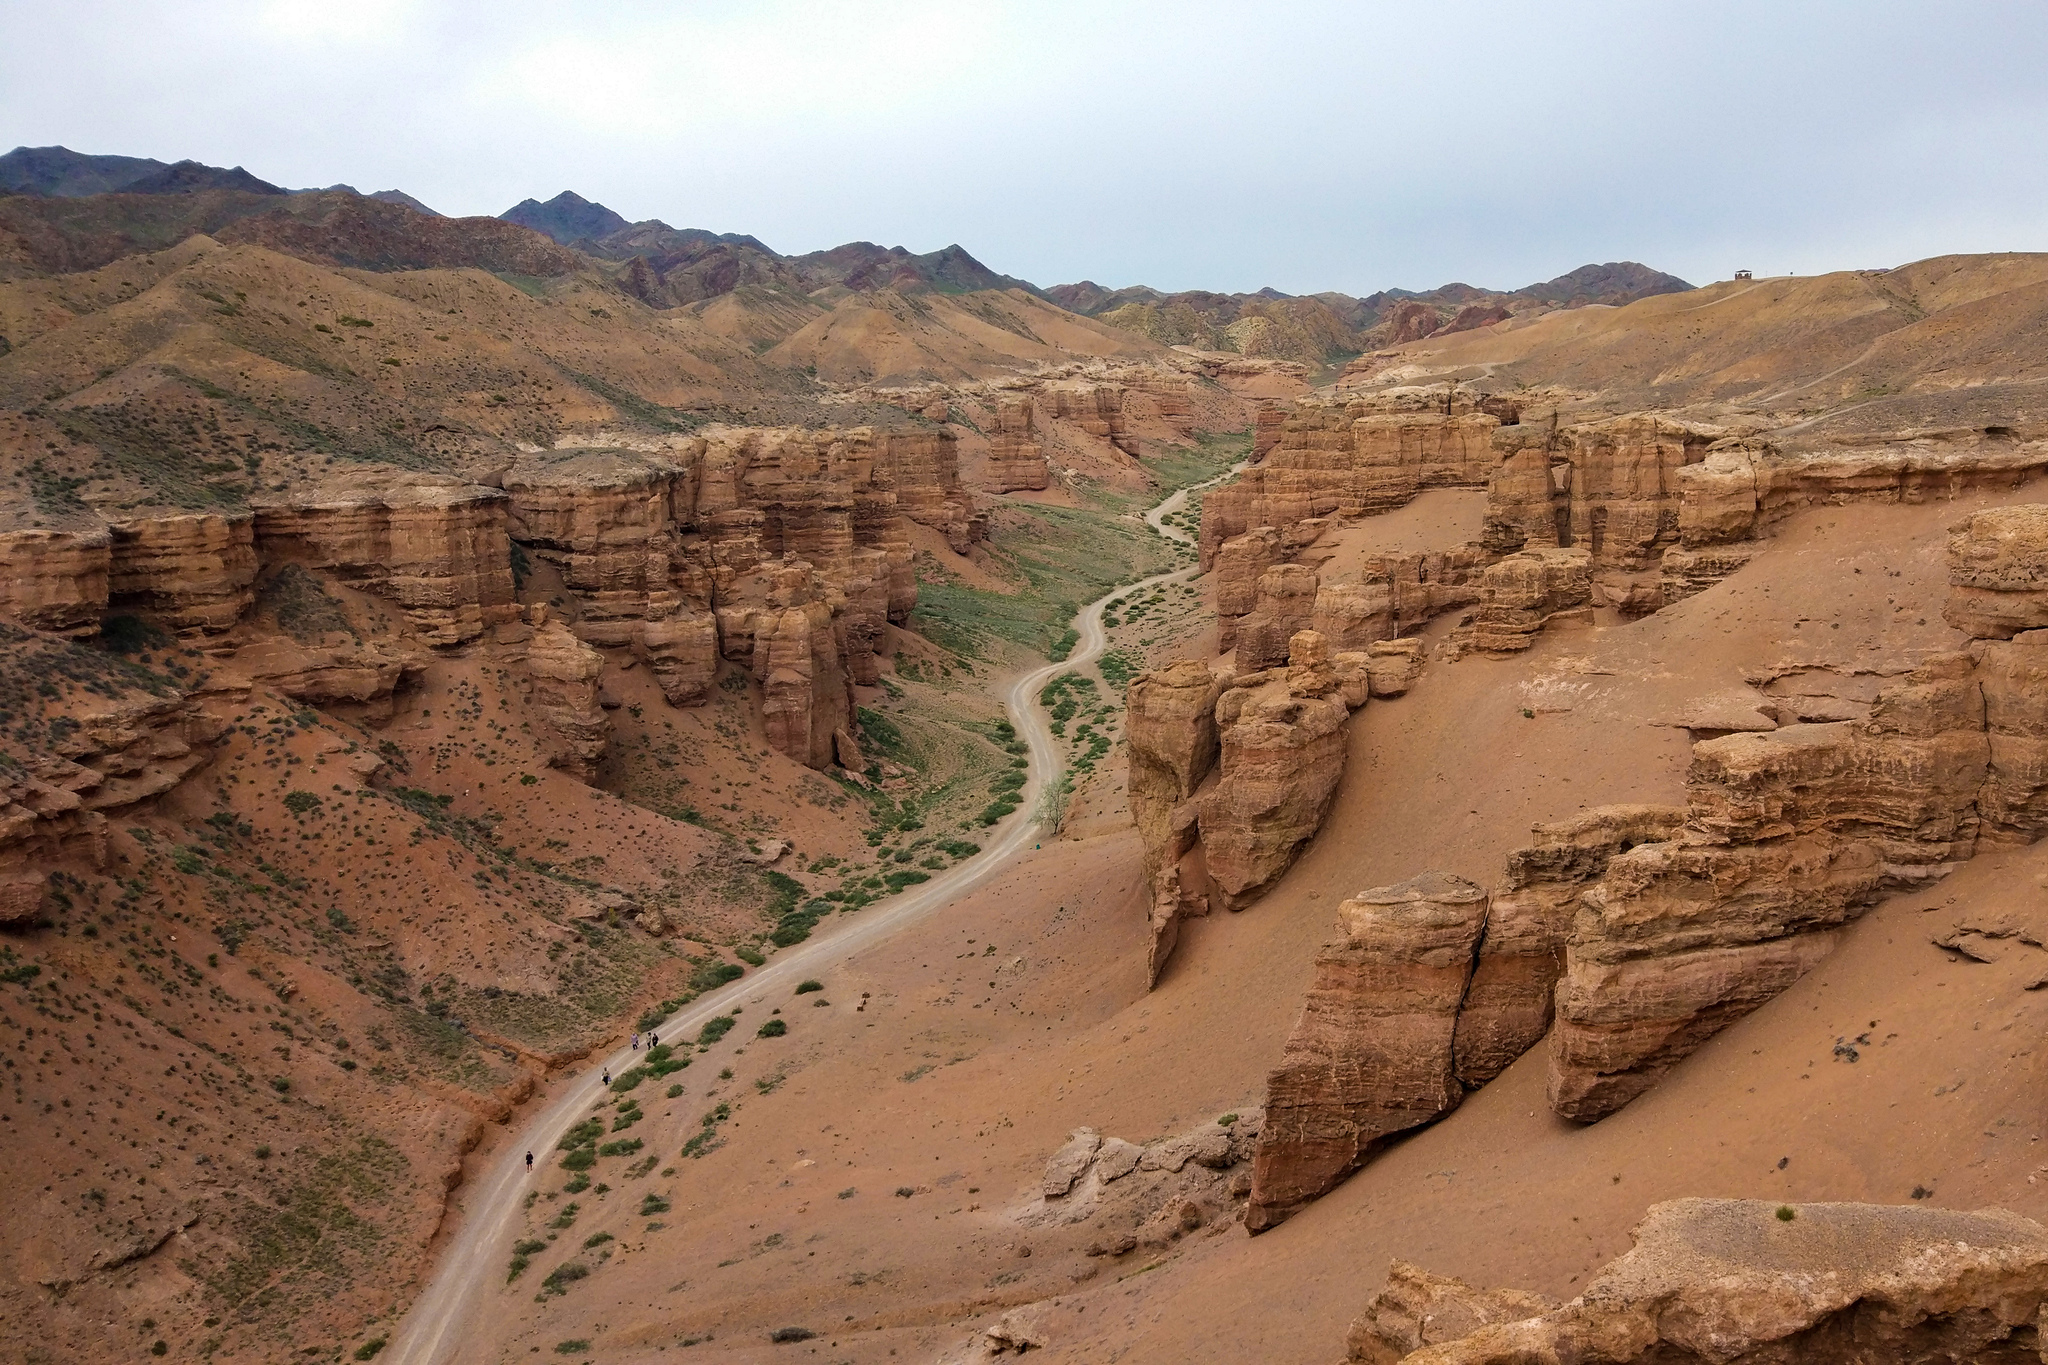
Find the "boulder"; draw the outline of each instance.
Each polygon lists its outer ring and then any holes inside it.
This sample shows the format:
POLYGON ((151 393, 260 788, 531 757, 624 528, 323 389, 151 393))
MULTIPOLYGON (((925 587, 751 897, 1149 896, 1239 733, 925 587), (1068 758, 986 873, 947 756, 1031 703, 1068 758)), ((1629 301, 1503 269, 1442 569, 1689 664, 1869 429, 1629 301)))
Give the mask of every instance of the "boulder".
POLYGON ((1266 570, 1257 581, 1254 609, 1237 624, 1236 668, 1243 673, 1279 666, 1287 661, 1289 642, 1296 632, 1310 628, 1317 596, 1318 579, 1315 571, 1297 564, 1280 564, 1266 570))
POLYGON ((1252 1192, 1245 1226, 1254 1233, 1273 1227, 1361 1166, 1386 1137, 1429 1123, 1457 1106, 1464 1093, 1454 1074, 1454 1033, 1486 917, 1487 895, 1481 888, 1455 876, 1431 871, 1399 884, 1364 892, 1339 907, 1341 936, 1318 952, 1312 984, 1279 1066, 1269 1075, 1265 1124, 1254 1155, 1252 1192))
POLYGON ((703 705, 716 678, 718 647, 716 618, 710 612, 694 612, 682 607, 665 618, 643 622, 632 635, 635 656, 646 659, 669 705, 677 706, 703 705))
POLYGON ((1093 1161, 1097 1151, 1102 1145, 1101 1135, 1095 1129, 1083 1127, 1073 1131, 1068 1141, 1049 1159, 1040 1183, 1040 1192, 1047 1200, 1068 1195, 1093 1161))
POLYGON ((1590 557, 1585 550, 1546 548, 1512 554, 1485 571, 1481 604, 1457 637, 1464 646, 1487 653, 1500 654, 1524 651, 1534 643, 1534 636, 1562 614, 1583 612, 1591 603, 1590 557))
POLYGON ((1389 699, 1401 697, 1413 684, 1423 667, 1423 641, 1416 637, 1376 641, 1365 652, 1364 665, 1371 697, 1389 699))
POLYGON ((1519 1290, 1483 1290, 1454 1278, 1434 1274, 1397 1260, 1389 1268, 1386 1284, 1352 1323, 1347 1338, 1347 1361, 1355 1365, 1394 1365, 1424 1347, 1455 1341, 1483 1327, 1533 1318, 1556 1308, 1558 1302, 1546 1296, 1519 1290))

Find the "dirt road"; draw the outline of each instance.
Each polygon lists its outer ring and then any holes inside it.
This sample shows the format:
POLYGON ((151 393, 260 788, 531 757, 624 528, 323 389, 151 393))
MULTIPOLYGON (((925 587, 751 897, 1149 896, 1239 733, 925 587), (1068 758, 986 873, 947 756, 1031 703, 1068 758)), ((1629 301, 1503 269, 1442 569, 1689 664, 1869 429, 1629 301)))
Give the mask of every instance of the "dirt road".
MULTIPOLYGON (((1136 590, 1185 578, 1195 571, 1185 567, 1114 590, 1082 609, 1073 623, 1080 639, 1068 658, 1016 677, 1004 696, 1009 718, 1029 747, 1029 777, 1019 811, 1000 825, 978 856, 854 917, 849 917, 728 986, 699 998, 665 1022, 661 1029, 675 1039, 692 1037, 703 1022, 731 1008, 786 993, 805 977, 821 975, 863 949, 938 912, 993 875, 1039 837, 1038 814, 1045 785, 1058 779, 1061 756, 1036 697, 1053 676, 1089 665, 1108 645, 1102 617, 1106 602, 1136 590)), ((398 1325, 383 1359, 390 1365, 430 1365, 458 1358, 472 1315, 483 1310, 484 1290, 501 1282, 509 1245, 532 1180, 523 1163, 526 1151, 551 1154, 560 1135, 603 1094, 602 1071, 628 1068, 639 1056, 629 1049, 594 1060, 581 1076, 563 1082, 556 1097, 467 1189, 461 1223, 429 1282, 398 1325)), ((1235 476, 1241 465, 1206 483, 1177 491, 1145 514, 1145 520, 1168 539, 1187 545, 1191 538, 1162 521, 1185 505, 1189 493, 1235 476)))

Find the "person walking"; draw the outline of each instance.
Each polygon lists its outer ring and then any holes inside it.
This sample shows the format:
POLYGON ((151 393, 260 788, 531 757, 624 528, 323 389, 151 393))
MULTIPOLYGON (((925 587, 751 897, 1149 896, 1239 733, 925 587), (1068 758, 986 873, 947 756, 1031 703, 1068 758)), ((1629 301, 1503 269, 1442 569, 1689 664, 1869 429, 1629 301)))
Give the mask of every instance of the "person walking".
POLYGON ((602 1073, 602 1082, 607 1088, 611 1083, 611 1078, 607 1067, 602 1073))
POLYGON ((530 1149, 525 1156, 525 1163, 527 1171, 531 1173, 534 1163, 534 1157, 533 1153, 530 1149))
POLYGON ((639 1049, 639 1036, 636 1031, 631 1038, 631 1049, 637 1052, 639 1049))

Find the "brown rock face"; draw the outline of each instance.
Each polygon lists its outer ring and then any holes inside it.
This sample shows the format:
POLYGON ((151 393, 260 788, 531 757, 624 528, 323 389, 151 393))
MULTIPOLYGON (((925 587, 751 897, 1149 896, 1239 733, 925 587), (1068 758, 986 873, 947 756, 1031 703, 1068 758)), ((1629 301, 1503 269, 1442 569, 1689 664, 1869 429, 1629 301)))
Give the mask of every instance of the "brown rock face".
POLYGON ((686 470, 671 461, 634 452, 590 451, 520 460, 505 477, 510 535, 559 569, 564 585, 577 594, 580 606, 575 632, 586 641, 607 646, 626 645, 640 633, 640 623, 663 619, 676 609, 680 599, 670 580, 677 519, 674 500, 679 483, 687 491, 686 470))
POLYGON ((710 614, 679 610, 664 619, 646 622, 636 636, 636 653, 647 659, 668 703, 677 706, 703 705, 715 680, 719 654, 716 619, 710 614))
POLYGON ((1400 506, 1425 487, 1484 486, 1497 460, 1489 440, 1501 418, 1480 409, 1473 396, 1448 387, 1396 389, 1343 404, 1304 404, 1282 421, 1280 435, 1261 465, 1205 498, 1199 547, 1202 568, 1212 567, 1224 543, 1257 526, 1272 526, 1284 535, 1302 520, 1336 515, 1350 517, 1400 506))
POLYGON ((111 535, 104 526, 74 531, 31 529, 0 534, 0 617, 36 629, 74 636, 96 634, 108 598, 111 535))
POLYGON ((230 629, 253 601, 257 564, 252 517, 248 514, 230 515, 196 513, 153 518, 124 520, 112 523, 107 608, 111 613, 134 612, 152 617, 174 631, 216 633, 230 629))
POLYGON ((1200 831, 1207 871, 1226 909, 1239 910, 1253 902, 1291 864, 1322 823, 1341 776, 1344 758, 1343 722, 1349 715, 1341 696, 1304 697, 1293 695, 1282 680, 1224 692, 1215 709, 1220 739, 1220 775, 1217 783, 1198 798, 1200 831))
POLYGON ((1948 623, 1978 639, 2007 639, 2019 631, 2048 627, 2048 506, 2030 505, 1980 511, 1952 528, 1948 551, 1951 589, 1943 614, 1948 623))
POLYGON ((513 590, 503 491, 449 480, 415 475, 413 481, 347 486, 256 504, 255 529, 259 557, 264 563, 299 562, 398 602, 416 633, 429 645, 456 645, 475 638, 490 624, 513 619, 513 590))
POLYGON ((1266 571, 1281 562, 1284 554, 1279 530, 1263 526, 1248 531, 1221 545, 1214 557, 1214 593, 1219 621, 1219 645, 1226 649, 1235 647, 1237 619, 1251 613, 1257 605, 1257 583, 1266 571))
POLYGON ((1360 1167, 1383 1138, 1431 1122, 1458 1105, 1464 1093, 1454 1074, 1453 1041, 1458 1015, 1487 915, 1487 893, 1467 881, 1441 873, 1427 873, 1397 885, 1366 891, 1339 907, 1342 937, 1318 952, 1313 982, 1279 1067, 1269 1076, 1265 1124, 1254 1157, 1252 1195, 1245 1226, 1254 1233, 1274 1226, 1360 1167))
POLYGON ((1454 1278, 1436 1275, 1397 1260, 1389 1267, 1387 1283, 1351 1326, 1347 1339, 1347 1361, 1357 1365, 1393 1365, 1424 1347, 1456 1341, 1484 1327, 1536 1317, 1558 1307, 1556 1301, 1540 1294, 1514 1290, 1482 1290, 1454 1278))
POLYGON ((1477 1089, 1542 1040, 1551 1025, 1553 991, 1563 970, 1564 947, 1583 891, 1604 874, 1612 857, 1640 844, 1668 840, 1682 827, 1687 811, 1678 807, 1625 805, 1596 808, 1568 821, 1535 826, 1536 843, 1510 855, 1504 875, 1492 894, 1484 937, 1458 1018, 1455 1049, 1457 1078, 1468 1089, 1477 1089))
POLYGON ((1289 643, 1296 633, 1309 628, 1319 600, 1317 575, 1313 570, 1297 564, 1279 564, 1265 571, 1257 580, 1254 610, 1239 621, 1236 642, 1236 667, 1243 673, 1275 667, 1287 662, 1289 643))
POLYGON ((287 638, 267 637, 243 646, 233 656, 234 668, 293 699, 321 707, 349 705, 367 708, 368 717, 381 721, 390 717, 393 694, 411 677, 416 677, 425 665, 421 659, 372 644, 349 647, 328 647, 302 644, 287 638))
POLYGON ((1725 1362, 1729 1365, 1861 1365, 1865 1362, 2018 1362, 2036 1356, 2036 1325, 2048 1295, 2048 1229, 2004 1210, 1957 1212, 1932 1208, 1852 1204, 1778 1205, 1762 1201, 1689 1199, 1654 1204, 1634 1232, 1634 1247, 1600 1271, 1577 1299, 1542 1314, 1481 1324, 1456 1340, 1423 1343, 1407 1365, 1562 1365, 1655 1365, 1662 1362, 1725 1362))
POLYGON ((1471 624, 1460 629, 1457 638, 1464 646, 1491 654, 1510 653, 1530 649, 1536 635, 1563 614, 1587 615, 1592 599, 1589 555, 1584 550, 1549 548, 1512 554, 1484 571, 1480 606, 1473 614, 1471 624))
POLYGON ((598 681, 604 666, 600 653, 577 637, 564 623, 547 618, 545 607, 534 609, 540 620, 528 648, 527 664, 534 681, 534 700, 549 724, 552 738, 550 764, 587 783, 593 782, 608 743, 609 724, 598 702, 598 681))
POLYGON ((1560 1115, 1588 1122, 1638 1096, 1707 1037, 1778 993, 1832 949, 1836 931, 1882 893, 1934 881, 1974 852, 1980 837, 2025 840, 2048 828, 2039 739, 2048 715, 2038 684, 2048 666, 2048 643, 2023 639, 1983 647, 1981 663, 1965 655, 1937 656, 1883 692, 1864 721, 1787 725, 1766 733, 1738 733, 1694 745, 1685 825, 1670 837, 1617 852, 1583 895, 1570 933, 1549 1052, 1551 1102, 1560 1115))
POLYGON ((1554 428, 1526 424, 1500 430, 1493 443, 1500 458, 1489 484, 1485 544, 1499 555, 1537 547, 1582 548, 1598 571, 1641 571, 1654 568, 1666 548, 1678 541, 1680 518, 1680 469, 1699 463, 1720 432, 1647 416, 1633 416, 1576 427, 1554 428))
POLYGON ((1034 406, 1028 398, 1002 399, 997 405, 995 431, 991 433, 986 479, 990 491, 999 493, 1020 490, 1043 490, 1048 486, 1049 474, 1043 447, 1036 441, 1034 406))
POLYGON ((1199 661, 1181 660, 1134 678, 1127 691, 1126 734, 1128 753, 1128 793, 1133 816, 1143 842, 1147 881, 1153 880, 1178 854, 1167 857, 1171 811, 1193 796, 1215 764, 1220 750, 1214 711, 1224 685, 1199 661))

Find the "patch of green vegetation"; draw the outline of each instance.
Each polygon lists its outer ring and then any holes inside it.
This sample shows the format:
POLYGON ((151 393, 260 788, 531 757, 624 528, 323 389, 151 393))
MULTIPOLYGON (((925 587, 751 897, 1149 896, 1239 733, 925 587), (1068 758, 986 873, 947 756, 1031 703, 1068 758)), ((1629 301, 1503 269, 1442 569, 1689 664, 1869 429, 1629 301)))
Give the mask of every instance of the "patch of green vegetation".
POLYGON ((383 1231, 366 1215, 384 1203, 409 1166, 403 1152, 377 1138, 363 1137, 354 1148, 310 1158, 273 1205, 230 1188, 220 1195, 223 1223, 236 1250, 210 1267, 186 1260, 180 1269, 202 1281, 225 1306, 249 1317, 297 1311, 346 1287, 383 1231))
POLYGON ((770 1018, 761 1025, 757 1032, 757 1037, 764 1038, 773 1038, 785 1036, 788 1032, 788 1027, 785 1021, 779 1018, 770 1018))
POLYGON ((720 1015, 707 1020, 701 1028, 697 1040, 698 1046, 707 1046, 715 1043, 724 1037, 737 1023, 732 1015, 720 1015))
POLYGON ((997 568, 1021 587, 1016 593, 998 593, 952 581, 920 583, 918 604, 910 619, 914 629, 953 653, 970 658, 985 658, 995 641, 1010 641, 1044 656, 1057 646, 1079 607, 1119 585, 1161 572, 1174 564, 1175 546, 1143 524, 1104 508, 1011 504, 992 516, 989 552, 997 568))
POLYGON ((707 419, 704 415, 661 405, 585 373, 565 368, 565 373, 582 387, 606 400, 624 416, 662 432, 685 433, 705 424, 707 419))
POLYGON ((328 593, 322 578, 296 564, 286 564, 258 585, 256 604, 259 612, 270 615, 294 640, 306 644, 318 643, 328 633, 346 633, 360 641, 360 637, 339 601, 328 593))

